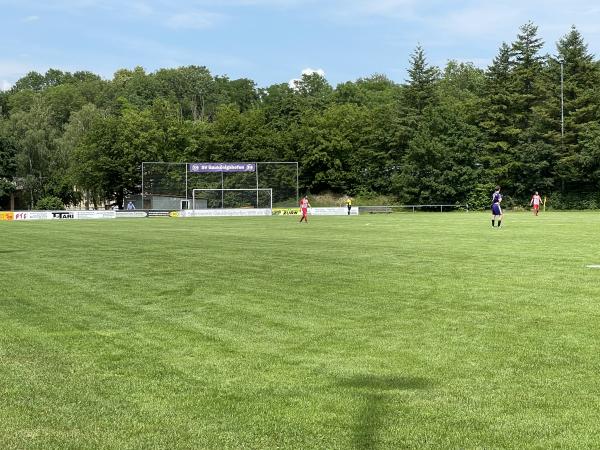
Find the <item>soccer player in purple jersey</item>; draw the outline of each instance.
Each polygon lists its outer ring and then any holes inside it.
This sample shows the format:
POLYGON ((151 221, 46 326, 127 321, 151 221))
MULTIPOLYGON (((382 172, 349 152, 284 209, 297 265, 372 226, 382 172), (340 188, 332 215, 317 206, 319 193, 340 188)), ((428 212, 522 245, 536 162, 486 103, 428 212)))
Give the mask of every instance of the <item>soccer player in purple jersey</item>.
POLYGON ((492 204, 491 208, 492 212, 492 227, 496 226, 495 225, 495 220, 498 216, 498 227, 500 229, 503 216, 502 210, 500 204, 502 200, 502 196, 500 193, 500 186, 496 186, 495 191, 492 196, 492 204))

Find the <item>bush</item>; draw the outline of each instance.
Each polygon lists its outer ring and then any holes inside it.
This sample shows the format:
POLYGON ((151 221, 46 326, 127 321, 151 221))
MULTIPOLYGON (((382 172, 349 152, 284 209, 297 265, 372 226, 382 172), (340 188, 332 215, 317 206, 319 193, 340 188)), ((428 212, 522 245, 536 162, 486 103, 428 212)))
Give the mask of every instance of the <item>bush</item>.
MULTIPOLYGON (((321 194, 309 195, 308 196, 311 206, 316 207, 331 207, 340 206, 340 195, 327 192, 321 194)), ((304 195, 300 195, 301 199, 304 195)))
POLYGON ((35 206, 35 210, 60 210, 64 209, 64 205, 61 199, 57 197, 53 196, 46 196, 38 200, 35 206))
POLYGON ((598 209, 600 206, 600 193, 553 193, 547 196, 547 206, 553 209, 560 210, 571 210, 594 209, 598 209))
POLYGON ((491 196, 494 191, 494 186, 490 185, 477 185, 470 193, 467 199, 467 203, 469 206, 469 210, 482 210, 489 209, 491 202, 491 196))
MULTIPOLYGON (((313 207, 345 207, 346 205, 347 195, 329 192, 323 192, 323 193, 312 195, 308 195, 310 202, 313 207)), ((355 195, 350 195, 353 201, 353 206, 363 206, 392 205, 397 204, 397 199, 391 196, 381 195, 370 193, 358 193, 355 195)))
POLYGON ((354 202, 356 205, 373 206, 387 206, 397 204, 398 200, 394 197, 387 195, 368 193, 364 194, 360 193, 354 198, 354 202))

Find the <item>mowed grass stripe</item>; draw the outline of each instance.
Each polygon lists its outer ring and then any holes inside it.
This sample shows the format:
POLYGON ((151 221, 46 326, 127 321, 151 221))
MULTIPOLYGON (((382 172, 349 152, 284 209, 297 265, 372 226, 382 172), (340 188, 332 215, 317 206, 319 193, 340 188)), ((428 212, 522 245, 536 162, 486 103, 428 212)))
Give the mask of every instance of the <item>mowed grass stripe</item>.
POLYGON ((597 442, 599 390, 596 382, 600 272, 585 268, 600 255, 596 235, 600 219, 593 213, 554 213, 535 218, 527 214, 508 214, 504 229, 491 229, 488 215, 470 214, 401 214, 352 217, 313 217, 307 226, 290 217, 132 220, 98 222, 0 223, 3 244, 0 350, 3 404, 0 408, 0 433, 5 447, 204 448, 333 448, 594 446, 597 442))

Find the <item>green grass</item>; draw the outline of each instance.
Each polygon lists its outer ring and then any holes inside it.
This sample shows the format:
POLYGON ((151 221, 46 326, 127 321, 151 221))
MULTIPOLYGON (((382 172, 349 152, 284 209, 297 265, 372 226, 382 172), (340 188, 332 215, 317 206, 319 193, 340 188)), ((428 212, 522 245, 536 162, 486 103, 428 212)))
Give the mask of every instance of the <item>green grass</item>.
POLYGON ((0 223, 0 448, 129 448, 300 449, 600 447, 600 270, 586 269, 585 264, 600 264, 600 213, 507 214, 504 229, 491 229, 487 213, 417 214, 315 217, 300 226, 294 217, 114 220, 107 221, 0 223))

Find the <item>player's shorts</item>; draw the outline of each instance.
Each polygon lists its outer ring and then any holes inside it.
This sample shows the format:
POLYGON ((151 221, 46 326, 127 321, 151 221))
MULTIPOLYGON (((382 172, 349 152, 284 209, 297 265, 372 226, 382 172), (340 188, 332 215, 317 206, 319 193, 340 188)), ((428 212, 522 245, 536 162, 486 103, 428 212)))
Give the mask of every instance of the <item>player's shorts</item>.
POLYGON ((494 215, 502 215, 502 211, 499 203, 494 203, 491 208, 493 216, 494 215))
POLYGON ((533 207, 534 210, 539 210, 539 204, 534 204, 533 207))
POLYGON ((307 215, 308 210, 304 208, 302 208, 302 215, 305 216, 307 215))

